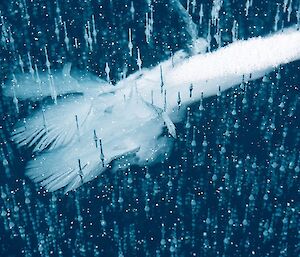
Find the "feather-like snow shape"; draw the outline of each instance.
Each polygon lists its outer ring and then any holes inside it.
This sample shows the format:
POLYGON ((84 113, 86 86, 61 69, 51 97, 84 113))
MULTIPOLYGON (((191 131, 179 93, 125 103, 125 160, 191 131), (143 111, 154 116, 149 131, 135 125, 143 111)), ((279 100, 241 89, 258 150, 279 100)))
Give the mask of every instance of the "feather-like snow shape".
MULTIPOLYGON (((128 154, 135 154, 137 161, 147 152, 149 158, 156 155, 157 150, 155 145, 143 143, 149 141, 149 136, 153 142, 163 142, 158 138, 161 134, 164 123, 159 114, 135 94, 131 94, 127 101, 112 94, 99 95, 98 102, 85 102, 84 98, 77 102, 71 101, 66 103, 62 102, 60 108, 60 103, 51 106, 49 113, 52 119, 48 120, 48 124, 54 124, 52 128, 48 133, 39 135, 39 134, 33 136, 34 140, 35 150, 43 153, 37 153, 33 160, 29 163, 26 170, 26 174, 36 182, 40 182, 42 186, 51 191, 64 187, 66 191, 72 190, 84 183, 93 179, 106 169, 107 165, 114 161, 122 160, 128 154), (66 116, 62 119, 60 123, 54 121, 61 111, 66 111, 66 116), (79 124, 79 130, 78 132, 74 117, 75 112, 78 116, 78 120, 83 119, 79 124), (110 112, 105 111, 111 100, 115 103, 110 112), (49 148, 42 147, 49 144, 49 148), (62 135, 62 131, 67 133, 62 135), (54 150, 57 146, 61 147, 54 150)), ((23 137, 27 136, 30 142, 31 137, 27 134, 23 133, 23 137)), ((34 127, 33 122, 28 122, 34 127)), ((12 137, 15 141, 16 135, 12 137)))
POLYGON ((80 136, 81 131, 84 131, 88 125, 87 121, 93 110, 92 105, 93 102, 83 96, 68 96, 58 100, 57 104, 49 105, 36 112, 33 116, 27 118, 18 124, 18 127, 13 130, 12 136, 12 140, 20 146, 34 147, 33 152, 40 152, 46 149, 51 150, 69 143, 80 136))
MULTIPOLYGON (((144 69, 119 82, 115 87, 102 84, 95 81, 90 81, 83 88, 81 83, 78 92, 83 92, 83 96, 79 97, 58 98, 57 104, 49 106, 26 119, 26 123, 14 130, 13 140, 21 146, 34 147, 36 157, 27 165, 26 174, 33 180, 40 183, 50 191, 63 188, 67 191, 74 189, 99 175, 113 160, 118 168, 125 165, 152 163, 168 154, 172 143, 171 139, 162 135, 163 127, 167 126, 169 133, 175 137, 176 133, 174 121, 180 121, 181 117, 178 106, 185 105, 199 100, 202 96, 206 97, 217 93, 219 89, 224 90, 245 80, 252 80, 261 77, 279 65, 300 59, 300 32, 295 29, 290 29, 265 38, 255 38, 245 41, 237 42, 211 53, 197 55, 187 59, 184 55, 179 54, 177 59, 172 58, 151 69, 144 69)), ((70 67, 66 66, 63 72, 63 79, 70 80, 70 67)), ((76 88, 71 90, 62 88, 62 92, 77 92, 76 88)), ((20 90, 16 95, 23 95, 20 90)), ((28 92, 23 94, 30 96, 28 92)))

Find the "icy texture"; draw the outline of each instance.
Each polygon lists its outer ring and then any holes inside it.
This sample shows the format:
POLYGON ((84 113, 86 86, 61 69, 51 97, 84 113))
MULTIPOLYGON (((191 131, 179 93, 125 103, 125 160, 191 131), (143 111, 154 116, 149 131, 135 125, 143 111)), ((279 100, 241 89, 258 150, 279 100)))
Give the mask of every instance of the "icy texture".
MULTIPOLYGON (((276 66, 300 59, 300 32, 290 29, 278 34, 264 38, 254 38, 247 41, 239 41, 214 52, 186 58, 182 52, 152 69, 148 70, 144 69, 119 82, 115 87, 108 84, 89 81, 76 82, 65 69, 62 76, 54 79, 57 89, 58 95, 74 92, 81 92, 80 96, 68 95, 57 98, 57 103, 43 108, 16 128, 13 135, 13 140, 21 146, 32 147, 36 155, 27 167, 26 174, 35 181, 39 182, 51 192, 64 187, 67 192, 96 177, 114 162, 115 169, 134 164, 142 165, 159 161, 169 153, 172 145, 172 141, 169 136, 162 134, 165 126, 170 135, 176 136, 175 127, 173 123, 181 120, 182 114, 178 110, 184 105, 200 100, 202 96, 206 97, 217 94, 219 90, 225 90, 246 80, 256 79, 273 70, 276 66)), ((30 81, 30 77, 25 75, 27 80, 20 79, 9 88, 7 92, 13 92, 15 97, 22 98, 39 96, 44 97, 52 93, 47 89, 43 90, 38 94, 34 95, 34 82, 25 86, 20 83, 30 81)))

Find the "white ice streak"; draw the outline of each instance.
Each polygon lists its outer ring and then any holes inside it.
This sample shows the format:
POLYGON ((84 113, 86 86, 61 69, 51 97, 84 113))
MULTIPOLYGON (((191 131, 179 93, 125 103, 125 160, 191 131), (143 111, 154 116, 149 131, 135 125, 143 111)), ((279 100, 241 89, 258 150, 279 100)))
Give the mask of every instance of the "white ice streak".
MULTIPOLYGON (((164 86, 167 93, 167 102, 168 112, 177 107, 178 92, 180 92, 182 103, 188 103, 200 100, 202 93, 207 97, 218 94, 219 87, 223 91, 235 85, 242 83, 243 79, 247 81, 254 80, 263 76, 273 70, 280 65, 284 64, 300 59, 300 32, 293 28, 291 28, 266 37, 258 37, 242 41, 237 41, 212 53, 201 54, 193 56, 189 58, 183 58, 174 65, 171 65, 171 61, 169 60, 161 64, 164 78, 164 86), (193 95, 191 98, 189 90, 191 83, 193 86, 193 95)), ((154 96, 154 104, 161 108, 164 106, 164 100, 159 87, 160 80, 159 67, 156 67, 150 70, 145 70, 142 77, 136 80, 135 74, 120 82, 123 85, 129 83, 133 78, 142 97, 147 101, 151 101, 152 96, 154 96)))

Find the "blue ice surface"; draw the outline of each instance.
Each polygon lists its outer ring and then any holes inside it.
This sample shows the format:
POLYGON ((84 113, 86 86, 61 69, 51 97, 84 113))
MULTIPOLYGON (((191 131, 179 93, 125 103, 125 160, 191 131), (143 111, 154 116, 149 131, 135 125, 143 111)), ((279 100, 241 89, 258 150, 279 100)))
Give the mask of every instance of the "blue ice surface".
MULTIPOLYGON (((284 66, 261 79, 257 80, 191 105, 189 111, 184 112, 183 121, 177 125, 177 135, 171 154, 167 160, 145 167, 133 166, 118 170, 109 169, 97 179, 83 185, 75 192, 71 192, 66 195, 62 192, 48 193, 24 176, 24 166, 31 158, 31 153, 24 148, 17 150, 8 137, 18 117, 13 100, 5 98, 0 108, 4 123, 0 130, 1 140, 6 144, 1 144, 0 215, 0 256, 296 256, 299 251, 299 206, 297 198, 299 187, 299 61, 284 66)), ((178 23, 178 17, 172 15, 172 8, 163 1, 151 1, 155 11, 154 44, 148 45, 144 38, 144 22, 133 22, 131 10, 131 1, 113 1, 100 2, 35 1, 1 2, 0 8, 6 24, 11 24, 16 52, 12 51, 11 40, 1 41, 1 80, 19 70, 19 53, 28 72, 28 51, 40 68, 45 68, 44 46, 46 41, 51 65, 62 68, 61 62, 72 61, 80 69, 88 68, 106 80, 105 63, 110 62, 112 82, 118 81, 125 60, 129 56, 127 43, 120 44, 122 52, 118 50, 118 40, 131 26, 135 32, 134 43, 140 47, 144 68, 168 58, 170 51, 182 49, 188 41, 188 37, 184 36, 184 25, 178 23), (68 53, 65 44, 64 25, 60 25, 59 43, 56 38, 54 16, 59 23, 58 8, 66 24, 69 39, 76 37, 85 44, 84 35, 86 20, 91 21, 92 10, 101 10, 96 17, 100 29, 98 33, 98 50, 88 63, 88 51, 84 54, 77 48, 73 56, 68 53), (115 26, 123 22, 126 26, 115 26)), ((247 1, 224 1, 220 14, 220 27, 229 29, 223 33, 224 44, 230 42, 233 19, 239 22, 240 38, 267 34, 274 29, 277 18, 279 28, 297 23, 298 7, 295 1, 271 1, 264 2, 247 1), (247 17, 245 6, 251 4, 247 17)), ((212 1, 204 1, 203 25, 199 25, 199 33, 206 38, 208 24, 211 17, 212 1)), ((23 118, 32 112, 33 105, 37 110, 42 107, 40 103, 30 103, 20 100, 19 117, 23 118)), ((146 11, 151 11, 140 1, 133 1, 135 10, 134 19, 144 21, 146 11)), ((128 74, 138 69, 135 58, 129 60, 128 74)), ((196 0, 197 8, 192 15, 194 21, 199 21, 200 2, 196 0)), ((217 48, 216 40, 212 37, 211 48, 217 48)), ((163 132, 166 136, 169 132, 165 127, 163 132)), ((9 25, 5 29, 9 38, 9 25)), ((193 1, 189 1, 193 13, 193 1)), ((213 24, 212 32, 217 28, 213 24)))

